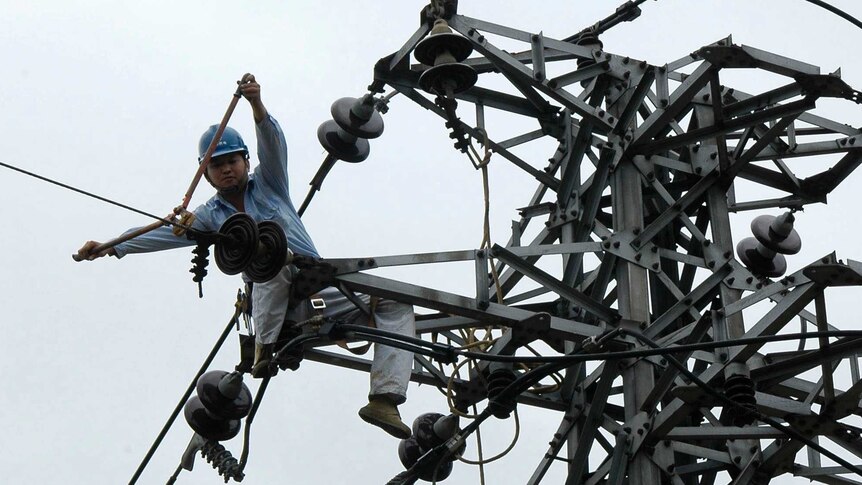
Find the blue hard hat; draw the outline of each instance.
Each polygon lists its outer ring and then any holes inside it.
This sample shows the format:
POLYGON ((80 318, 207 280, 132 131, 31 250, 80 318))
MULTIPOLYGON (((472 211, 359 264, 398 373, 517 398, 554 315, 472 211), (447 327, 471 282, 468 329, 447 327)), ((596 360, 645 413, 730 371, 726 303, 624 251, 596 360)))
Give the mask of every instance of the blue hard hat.
MULTIPOLYGON (((212 155, 213 158, 218 156, 236 152, 242 152, 248 156, 248 149, 242 138, 238 132, 232 128, 226 127, 212 155)), ((214 136, 218 129, 218 125, 212 125, 201 136, 199 142, 199 156, 198 161, 201 162, 205 154, 211 143, 214 136)))

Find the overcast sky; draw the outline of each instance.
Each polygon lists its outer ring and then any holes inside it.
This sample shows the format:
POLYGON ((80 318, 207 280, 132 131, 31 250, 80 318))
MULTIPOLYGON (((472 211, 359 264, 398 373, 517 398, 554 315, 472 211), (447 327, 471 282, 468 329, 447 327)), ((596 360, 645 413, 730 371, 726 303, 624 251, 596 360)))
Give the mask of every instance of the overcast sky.
MULTIPOLYGON (((0 62, 6 85, 0 97, 0 160, 160 215, 179 203, 195 169, 199 134, 220 119, 243 72, 253 72, 261 84, 264 103, 285 129, 290 149, 290 186, 298 206, 324 155, 315 134, 336 98, 363 95, 376 60, 399 49, 417 27, 422 1, 172 1, 46 0, 31 2, 0 0, 0 62)), ((0 395, 0 467, 3 483, 126 483, 231 315, 239 278, 220 275, 212 263, 201 300, 190 277, 190 250, 74 264, 70 256, 87 239, 108 240, 129 227, 151 223, 147 218, 0 168, 0 266, 3 309, 0 366, 5 378, 0 395)), ((384 135, 371 143, 371 157, 360 165, 337 164, 303 219, 323 256, 346 257, 476 248, 482 239, 482 178, 452 146, 442 121, 401 96, 391 102, 384 135)), ((253 427, 247 484, 384 483, 402 469, 396 455, 397 440, 364 423, 355 415, 366 399, 368 375, 307 362, 295 373, 282 373, 273 380, 253 427)), ((802 0, 661 1, 644 3, 641 19, 617 27, 602 37, 607 51, 662 65, 732 33, 735 43, 750 45, 821 66, 824 74, 841 67, 846 83, 862 88, 862 71, 856 55, 862 30, 802 0)), ((619 0, 567 1, 461 0, 460 13, 556 38, 570 35, 615 11, 619 0)), ((841 258, 860 259, 858 217, 860 174, 856 172, 830 197, 829 204, 810 208, 798 217, 804 252, 789 259, 792 271, 835 249, 841 258)), ((522 407, 521 439, 512 454, 486 468, 486 484, 524 483, 544 453, 561 416, 522 407)), ((492 237, 505 244, 511 222, 533 193, 536 183, 499 159, 491 163, 492 237)), ((139 483, 164 483, 174 470, 192 432, 180 418, 153 459, 139 483)), ((470 295, 472 267, 447 266, 397 274, 408 280, 470 295)), ((420 413, 447 409, 438 390, 412 385, 402 413, 408 423, 420 413)), ((829 315, 845 328, 858 328, 850 304, 860 293, 832 290, 829 315)), ((486 454, 495 454, 507 445, 514 427, 512 419, 484 425, 486 454)), ((823 104, 817 113, 859 127, 862 110, 847 102, 823 104)), ((218 475, 198 458, 194 472, 181 475, 178 484, 219 484, 218 475)), ((253 123, 248 103, 241 101, 231 124, 253 141, 253 123)), ((213 367, 229 370, 237 361, 237 341, 232 335, 213 367)), ((478 483, 477 469, 457 463, 449 485, 478 483)), ((743 237, 754 212, 734 216, 735 238, 743 237)), ((832 0, 835 5, 862 17, 857 1, 832 0)), ((202 183, 191 204, 196 207, 213 193, 202 183)), ((745 90, 766 90, 772 81, 753 78, 745 90)), ((535 151, 529 161, 541 167, 552 151, 535 151)), ((561 464, 553 469, 546 483, 561 483, 561 464)), ((237 439, 227 446, 238 456, 242 445, 237 439)))

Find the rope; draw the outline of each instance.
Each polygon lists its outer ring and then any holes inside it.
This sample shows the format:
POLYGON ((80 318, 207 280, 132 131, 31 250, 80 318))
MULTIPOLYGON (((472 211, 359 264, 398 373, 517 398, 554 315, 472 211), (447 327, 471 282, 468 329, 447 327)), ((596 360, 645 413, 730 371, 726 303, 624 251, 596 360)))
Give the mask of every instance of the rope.
MULTIPOLYGON (((508 447, 498 454, 488 459, 483 459, 480 447, 479 458, 475 461, 460 457, 459 456, 459 461, 469 465, 478 465, 480 466, 491 463, 504 457, 513 449, 519 439, 520 431, 520 425, 519 416, 516 408, 514 412, 515 429, 513 438, 508 447)), ((477 428, 477 439, 479 439, 479 431, 477 428)))

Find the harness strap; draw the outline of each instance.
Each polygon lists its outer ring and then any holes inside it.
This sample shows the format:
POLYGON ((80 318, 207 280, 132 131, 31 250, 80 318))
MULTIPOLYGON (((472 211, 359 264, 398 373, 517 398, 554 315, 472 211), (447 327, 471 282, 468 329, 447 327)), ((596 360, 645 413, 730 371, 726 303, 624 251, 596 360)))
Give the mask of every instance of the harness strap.
MULTIPOLYGON (((362 355, 366 354, 373 344, 370 341, 357 347, 350 348, 344 339, 336 341, 336 344, 340 347, 350 352, 355 355, 362 355)), ((376 322, 374 316, 379 299, 377 296, 370 296, 370 311, 367 326, 376 328, 376 322)))

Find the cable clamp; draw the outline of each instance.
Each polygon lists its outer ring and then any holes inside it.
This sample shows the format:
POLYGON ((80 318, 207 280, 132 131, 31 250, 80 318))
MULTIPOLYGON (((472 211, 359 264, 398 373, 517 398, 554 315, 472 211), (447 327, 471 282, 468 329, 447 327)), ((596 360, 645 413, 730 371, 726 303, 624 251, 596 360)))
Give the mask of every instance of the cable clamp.
POLYGON ((591 353, 595 353, 601 351, 601 344, 598 336, 592 336, 585 339, 581 342, 581 346, 584 352, 591 353))

